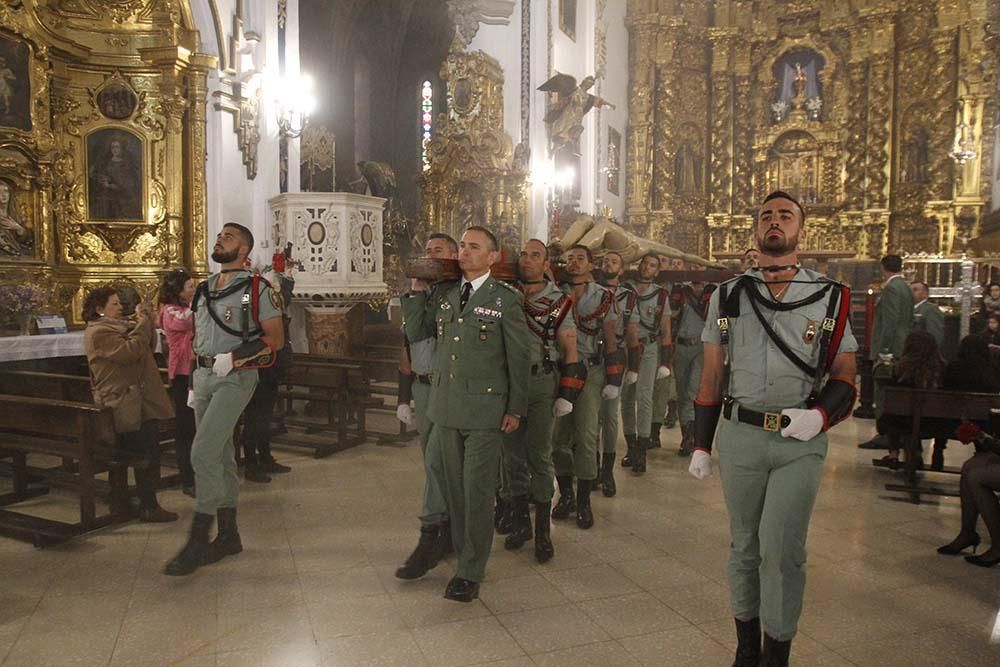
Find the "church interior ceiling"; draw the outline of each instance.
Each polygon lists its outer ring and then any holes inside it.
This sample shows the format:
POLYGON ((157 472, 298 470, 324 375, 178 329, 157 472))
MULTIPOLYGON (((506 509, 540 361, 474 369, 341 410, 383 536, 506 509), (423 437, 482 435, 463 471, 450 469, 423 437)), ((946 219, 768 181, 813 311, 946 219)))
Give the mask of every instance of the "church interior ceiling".
POLYGON ((719 0, 709 3, 686 0, 629 0, 627 22, 630 35, 630 115, 626 163, 628 224, 637 232, 698 254, 739 252, 752 242, 753 207, 769 190, 784 189, 799 198, 809 212, 803 244, 807 250, 855 250, 859 259, 877 257, 887 252, 958 254, 978 234, 990 197, 994 128, 997 123, 1000 4, 987 0, 719 0), (952 154, 963 151, 967 160, 959 164, 952 154))

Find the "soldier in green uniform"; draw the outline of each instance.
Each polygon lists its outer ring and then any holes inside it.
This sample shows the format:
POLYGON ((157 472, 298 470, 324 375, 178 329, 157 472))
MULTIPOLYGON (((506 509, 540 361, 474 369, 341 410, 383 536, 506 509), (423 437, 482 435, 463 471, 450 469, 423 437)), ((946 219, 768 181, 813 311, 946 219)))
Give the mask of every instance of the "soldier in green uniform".
MULTIPOLYGON (((661 428, 671 429, 676 426, 678 418, 678 395, 675 375, 672 373, 665 377, 658 378, 654 383, 652 421, 650 432, 650 448, 655 449, 660 448, 661 428)), ((671 258, 660 255, 660 272, 668 270, 675 271, 683 271, 687 269, 686 263, 681 258, 671 258)), ((665 280, 657 283, 672 297, 674 292, 675 284, 665 280)), ((670 303, 671 315, 671 329, 676 330, 677 313, 671 297, 670 303)), ((675 331, 671 334, 676 336, 675 331)))
POLYGON ((545 277, 549 269, 548 250, 541 240, 531 239, 524 246, 519 257, 520 288, 525 297, 524 306, 528 328, 531 332, 529 348, 531 361, 527 411, 518 429, 504 437, 503 463, 513 503, 513 526, 505 541, 506 549, 518 549, 534 535, 536 561, 545 563, 555 555, 550 535, 550 515, 553 492, 552 433, 554 419, 571 413, 586 380, 586 367, 577 359, 576 330, 572 312, 572 300, 545 277), (533 503, 535 511, 535 532, 531 530, 530 507, 533 503))
POLYGON ((675 306, 679 314, 675 340, 674 377, 677 386, 678 408, 682 437, 678 455, 689 456, 693 444, 694 402, 700 383, 703 358, 703 348, 701 340, 701 334, 704 327, 707 308, 705 285, 699 281, 680 285, 676 292, 675 306))
POLYGON ((916 281, 910 284, 914 302, 913 310, 912 331, 923 331, 933 336, 940 349, 944 342, 945 330, 945 323, 944 316, 940 308, 934 303, 929 301, 929 286, 924 282, 916 281))
POLYGON ((827 429, 849 416, 855 400, 855 341, 849 326, 850 290, 818 273, 799 267, 796 249, 804 215, 800 204, 784 192, 774 192, 766 198, 760 210, 756 233, 761 266, 724 283, 712 295, 703 333, 704 367, 695 409, 695 450, 688 470, 699 480, 711 475, 711 445, 720 416, 724 416, 717 437, 723 491, 730 520, 729 588, 739 641, 734 666, 787 665, 801 610, 805 578, 807 530, 827 451, 827 429), (728 388, 723 387, 729 363, 728 388))
MULTIPOLYGON (((443 481, 435 477, 427 459, 427 445, 431 429, 429 414, 429 401, 433 376, 436 339, 433 334, 419 340, 406 340, 401 355, 397 417, 405 423, 412 424, 415 420, 424 461, 425 481, 422 508, 419 518, 421 524, 419 544, 394 575, 401 579, 417 579, 436 566, 452 546, 451 528, 444 496, 443 481), (415 404, 411 409, 410 400, 415 404)), ((445 233, 432 233, 424 247, 426 257, 440 259, 456 259, 458 255, 458 243, 445 233)))
POLYGON ((638 374, 637 382, 625 385, 622 398, 622 421, 628 448, 628 460, 632 465, 633 472, 640 474, 646 471, 646 452, 650 447, 650 435, 653 422, 661 425, 666 408, 662 393, 658 406, 654 406, 654 382, 669 379, 673 345, 670 322, 669 292, 654 283, 659 270, 659 258, 654 254, 647 254, 639 262, 637 279, 633 283, 637 293, 637 308, 639 315, 639 344, 642 348, 638 358, 638 367, 634 367, 633 357, 630 349, 630 369, 638 374))
MULTIPOLYGON (((618 349, 635 350, 638 346, 638 328, 639 316, 637 308, 637 294, 631 285, 622 283, 625 267, 624 261, 620 254, 610 250, 604 256, 602 266, 603 286, 614 292, 617 304, 618 318, 616 325, 616 342, 618 349)), ((616 484, 613 473, 619 429, 620 397, 601 401, 599 421, 601 443, 598 456, 600 456, 598 485, 605 497, 613 497, 616 493, 616 484)), ((638 374, 634 371, 630 371, 625 374, 624 383, 631 384, 637 380, 638 374)))
POLYGON ((484 227, 472 226, 462 236, 458 260, 463 276, 460 281, 439 284, 428 290, 426 285, 415 280, 412 291, 402 298, 407 340, 422 340, 436 333, 437 343, 428 414, 433 425, 426 449, 431 475, 442 481, 454 546, 458 556, 458 570, 446 587, 445 598, 466 602, 477 598, 493 539, 492 511, 504 434, 516 431, 526 412, 530 366, 528 346, 529 338, 521 292, 491 277, 490 267, 500 259, 499 246, 493 234, 484 227))
POLYGON ((575 512, 577 525, 585 530, 591 528, 594 522, 590 499, 592 485, 597 476, 596 454, 597 450, 599 416, 602 399, 613 400, 619 398, 624 366, 624 354, 617 348, 616 331, 618 319, 614 294, 593 281, 593 259, 590 248, 576 244, 566 251, 566 269, 571 281, 563 288, 574 299, 573 314, 577 329, 577 355, 586 368, 586 381, 571 413, 556 419, 553 436, 553 458, 560 497, 552 512, 552 519, 566 519, 575 512), (577 479, 577 492, 572 491, 574 475, 577 479))
POLYGON ((191 574, 200 566, 243 551, 236 521, 239 482, 232 435, 237 421, 252 396, 258 380, 258 370, 275 364, 277 352, 285 345, 280 297, 267 282, 243 267, 255 243, 251 232, 242 225, 227 223, 217 237, 212 257, 223 269, 198 286, 192 305, 195 319, 194 353, 195 361, 189 404, 195 412, 196 431, 191 454, 197 489, 196 506, 189 539, 179 554, 166 565, 165 573, 174 576, 191 574), (208 534, 216 514, 218 518, 218 536, 208 543, 208 534))

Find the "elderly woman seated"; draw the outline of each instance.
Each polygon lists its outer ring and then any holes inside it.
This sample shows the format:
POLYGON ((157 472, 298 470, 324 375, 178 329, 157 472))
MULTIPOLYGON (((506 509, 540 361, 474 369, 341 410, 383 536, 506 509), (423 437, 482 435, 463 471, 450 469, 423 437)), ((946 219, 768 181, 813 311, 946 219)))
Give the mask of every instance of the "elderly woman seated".
POLYGON ((135 325, 122 319, 122 305, 117 291, 110 287, 98 287, 90 292, 83 305, 83 318, 88 323, 84 335, 85 349, 92 381, 95 404, 111 408, 121 450, 135 457, 134 474, 139 503, 139 517, 144 522, 169 522, 177 519, 177 515, 160 507, 156 495, 160 450, 158 420, 172 418, 174 413, 171 401, 163 385, 153 353, 155 333, 149 308, 144 304, 138 310, 138 318, 135 325))

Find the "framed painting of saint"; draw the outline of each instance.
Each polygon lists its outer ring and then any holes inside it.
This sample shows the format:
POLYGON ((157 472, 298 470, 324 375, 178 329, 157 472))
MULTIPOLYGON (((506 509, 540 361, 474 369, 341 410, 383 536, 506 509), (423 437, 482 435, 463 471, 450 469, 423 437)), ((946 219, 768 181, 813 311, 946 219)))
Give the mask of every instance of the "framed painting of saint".
POLYGON ((87 217, 91 222, 145 222, 143 180, 143 145, 141 139, 130 132, 116 128, 103 128, 90 133, 86 138, 87 190, 87 217))
POLYGON ((36 241, 34 231, 24 208, 19 207, 19 196, 25 193, 19 193, 14 181, 0 177, 0 259, 19 258, 27 258, 35 256, 36 241))
POLYGON ((29 76, 29 50, 26 43, 0 35, 0 126, 9 127, 24 131, 31 131, 32 125, 29 105, 32 98, 29 76))

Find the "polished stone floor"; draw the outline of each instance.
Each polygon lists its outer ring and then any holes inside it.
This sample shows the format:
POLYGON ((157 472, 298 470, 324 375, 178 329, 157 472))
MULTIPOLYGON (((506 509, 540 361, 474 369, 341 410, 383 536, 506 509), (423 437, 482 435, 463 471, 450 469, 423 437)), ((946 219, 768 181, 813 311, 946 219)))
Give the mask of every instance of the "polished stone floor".
MULTIPOLYGON (((540 567, 529 554, 505 552, 498 539, 479 601, 465 605, 441 599, 454 563, 445 561, 420 582, 401 582, 392 573, 415 543, 422 477, 418 446, 380 447, 370 444, 319 461, 287 450, 279 455, 295 469, 269 485, 244 483, 239 514, 245 552, 180 580, 159 574, 164 563, 182 544, 193 502, 175 491, 162 494, 162 504, 183 514, 180 524, 149 526, 136 523, 42 551, 0 537, 0 660, 4 667, 74 665, 310 666, 315 665, 470 665, 523 666, 730 665, 734 641, 726 589, 727 523, 718 477, 702 483, 690 478, 671 448, 652 453, 648 474, 638 479, 619 473, 619 496, 593 499, 597 522, 591 531, 555 525, 556 559, 540 567)), ((889 499, 881 487, 891 474, 873 469, 854 443, 870 434, 871 422, 848 422, 835 430, 810 534, 807 596, 792 665, 859 666, 1000 665, 1000 628, 993 630, 1000 601, 1000 569, 982 570, 934 552, 957 531, 958 504, 955 498, 917 506, 889 499)), ((969 451, 955 443, 948 449, 948 463, 959 464, 969 451)), ((40 511, 55 511, 50 499, 36 503, 40 511)), ((68 495, 62 510, 74 508, 68 495)))

